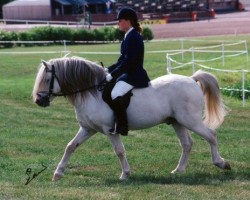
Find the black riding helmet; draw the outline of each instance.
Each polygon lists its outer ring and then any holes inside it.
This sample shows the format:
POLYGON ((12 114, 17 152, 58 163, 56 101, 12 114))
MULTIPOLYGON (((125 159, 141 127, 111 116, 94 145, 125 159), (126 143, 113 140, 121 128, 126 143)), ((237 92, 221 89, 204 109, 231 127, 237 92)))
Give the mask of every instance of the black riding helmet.
POLYGON ((124 8, 120 10, 118 14, 116 19, 114 20, 122 20, 120 19, 130 20, 136 22, 138 21, 137 15, 135 11, 133 9, 129 8, 124 8))

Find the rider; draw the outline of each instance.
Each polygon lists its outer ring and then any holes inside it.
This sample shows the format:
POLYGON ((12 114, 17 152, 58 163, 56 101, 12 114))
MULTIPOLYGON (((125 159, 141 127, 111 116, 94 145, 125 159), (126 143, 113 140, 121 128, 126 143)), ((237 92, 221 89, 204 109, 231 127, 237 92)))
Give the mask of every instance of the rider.
POLYGON ((144 45, 142 36, 140 34, 142 30, 138 21, 137 14, 133 9, 129 8, 123 8, 119 12, 117 17, 119 29, 125 32, 125 36, 121 44, 120 56, 117 62, 109 67, 108 68, 108 73, 106 76, 106 82, 115 81, 115 85, 111 93, 113 108, 116 118, 116 129, 110 129, 110 133, 120 134, 125 136, 128 135, 128 123, 125 103, 124 102, 124 95, 128 92, 134 88, 140 88, 147 87, 150 80, 146 72, 143 67, 144 53, 144 45))

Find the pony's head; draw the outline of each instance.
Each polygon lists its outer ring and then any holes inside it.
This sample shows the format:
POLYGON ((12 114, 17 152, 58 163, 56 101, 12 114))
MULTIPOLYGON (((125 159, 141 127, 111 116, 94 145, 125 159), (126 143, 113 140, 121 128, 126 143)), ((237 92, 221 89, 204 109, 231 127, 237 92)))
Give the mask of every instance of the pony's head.
POLYGON ((39 105, 40 106, 45 107, 49 106, 54 97, 55 96, 51 94, 55 94, 59 92, 60 92, 60 88, 59 84, 58 79, 55 73, 55 66, 50 64, 50 62, 42 61, 36 78, 35 83, 32 94, 33 96, 33 101, 39 105))
POLYGON ((45 107, 49 106, 51 101, 57 96, 66 96, 74 105, 76 98, 80 95, 81 99, 85 97, 87 92, 97 93, 96 92, 95 86, 99 84, 105 77, 105 70, 100 66, 93 62, 80 58, 73 57, 71 58, 62 58, 52 59, 49 61, 42 61, 38 72, 36 78, 32 94, 34 102, 40 106, 45 107))

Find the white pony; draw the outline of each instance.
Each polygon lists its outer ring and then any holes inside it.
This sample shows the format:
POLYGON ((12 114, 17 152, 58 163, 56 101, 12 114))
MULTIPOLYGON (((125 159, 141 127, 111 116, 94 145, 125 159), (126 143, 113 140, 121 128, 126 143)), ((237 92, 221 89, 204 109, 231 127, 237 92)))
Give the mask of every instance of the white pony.
MULTIPOLYGON (((220 92, 217 80, 212 74, 206 72, 198 71, 191 77, 179 75, 166 75, 150 81, 149 87, 142 89, 134 89, 130 104, 127 110, 129 130, 134 130, 148 128, 163 123, 172 125, 180 141, 182 148, 182 153, 178 165, 171 173, 183 172, 186 167, 192 145, 192 139, 188 131, 192 131, 196 133, 206 140, 210 145, 213 164, 222 169, 230 169, 230 165, 219 154, 215 129, 221 125, 227 112, 221 98, 220 92)), ((75 137, 68 143, 63 156, 56 169, 53 176, 54 181, 58 180, 63 177, 65 169, 71 155, 77 147, 98 132, 105 134, 110 140, 113 146, 114 150, 120 161, 122 170, 120 178, 122 180, 126 179, 130 174, 130 169, 127 161, 125 149, 119 135, 114 135, 108 134, 109 130, 114 124, 114 116, 113 112, 107 104, 102 100, 102 92, 99 90, 106 75, 105 69, 96 63, 80 58, 71 57, 73 58, 60 58, 42 62, 35 81, 33 92, 33 100, 39 105, 44 107, 49 106, 51 101, 57 96, 66 96, 74 106, 77 118, 80 128, 75 137)))

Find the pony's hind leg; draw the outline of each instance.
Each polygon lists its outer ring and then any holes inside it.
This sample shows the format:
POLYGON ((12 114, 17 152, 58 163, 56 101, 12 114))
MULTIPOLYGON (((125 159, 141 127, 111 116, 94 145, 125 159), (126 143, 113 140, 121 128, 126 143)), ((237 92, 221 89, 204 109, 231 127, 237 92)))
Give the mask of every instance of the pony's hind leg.
POLYGON ((230 164, 224 160, 225 159, 221 157, 218 150, 217 139, 215 130, 208 128, 204 125, 202 121, 199 123, 196 122, 198 121, 194 121, 194 122, 190 127, 190 123, 188 126, 185 126, 190 130, 196 133, 206 140, 210 145, 212 158, 213 164, 222 169, 231 169, 230 164))
POLYGON ((119 135, 108 135, 109 138, 112 144, 114 150, 116 154, 119 159, 121 165, 122 171, 121 175, 120 176, 120 180, 125 180, 129 177, 130 173, 130 170, 128 162, 126 156, 126 152, 123 143, 122 143, 119 135))
POLYGON ((179 139, 180 143, 180 144, 182 147, 182 153, 177 166, 171 173, 184 172, 188 163, 188 160, 190 152, 192 147, 192 143, 193 143, 192 139, 187 129, 183 126, 177 122, 173 122, 172 125, 179 139))
POLYGON ((94 133, 90 133, 88 130, 81 128, 80 128, 78 132, 74 138, 70 141, 65 149, 65 150, 64 154, 55 171, 52 180, 55 181, 56 181, 62 178, 64 174, 65 169, 68 162, 72 153, 74 152, 77 147, 92 136, 94 135, 94 133))
POLYGON ((197 130, 195 132, 202 136, 202 137, 208 141, 210 145, 212 158, 213 164, 222 169, 226 169, 229 170, 231 169, 230 164, 221 157, 218 150, 217 139, 216 135, 216 131, 208 128, 204 126, 200 128, 200 132, 198 127, 197 130), (207 137, 208 136, 210 137, 207 137))

